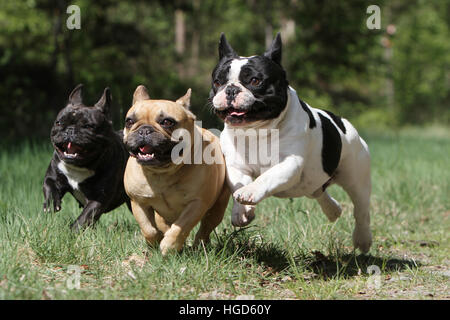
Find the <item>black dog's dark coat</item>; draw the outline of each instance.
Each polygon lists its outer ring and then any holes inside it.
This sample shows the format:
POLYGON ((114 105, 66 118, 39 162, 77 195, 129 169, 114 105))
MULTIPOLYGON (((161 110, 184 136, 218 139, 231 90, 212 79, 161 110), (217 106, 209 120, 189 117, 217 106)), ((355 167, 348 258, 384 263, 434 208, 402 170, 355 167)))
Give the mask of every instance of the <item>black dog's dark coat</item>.
POLYGON ((113 210, 125 202, 130 209, 130 203, 123 186, 123 175, 128 158, 128 154, 122 142, 122 132, 115 132, 109 119, 108 112, 110 101, 109 89, 106 89, 100 101, 94 107, 86 107, 81 100, 81 84, 74 89, 69 98, 69 102, 65 108, 60 111, 52 129, 51 138, 55 150, 45 176, 43 185, 44 199, 44 211, 50 211, 52 206, 54 211, 59 211, 61 207, 61 201, 64 195, 68 192, 74 196, 83 209, 81 214, 72 225, 73 229, 94 224, 102 214, 113 210), (79 183, 77 190, 70 184, 67 177, 58 167, 63 160, 65 165, 89 170, 93 174, 79 183), (78 147, 69 147, 76 151, 77 156, 67 157, 67 146, 69 142, 78 147))

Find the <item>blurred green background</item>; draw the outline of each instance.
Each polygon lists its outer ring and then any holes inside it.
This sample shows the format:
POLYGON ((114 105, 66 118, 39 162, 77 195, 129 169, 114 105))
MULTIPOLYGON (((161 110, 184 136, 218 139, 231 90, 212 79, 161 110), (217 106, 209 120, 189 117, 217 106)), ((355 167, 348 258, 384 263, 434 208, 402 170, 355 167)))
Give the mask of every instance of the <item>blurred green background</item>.
POLYGON ((220 33, 225 32, 230 43, 241 56, 262 53, 277 31, 281 31, 284 45, 283 61, 290 83, 302 98, 312 106, 331 110, 350 119, 359 128, 380 128, 410 125, 429 125, 448 126, 450 122, 450 38, 449 34, 450 0, 427 1, 417 0, 366 1, 288 0, 260 1, 252 0, 122 1, 104 0, 96 1, 30 0, 22 1, 0 0, 0 136, 3 141, 19 140, 25 137, 47 138, 56 113, 64 106, 69 93, 77 83, 85 83, 85 104, 94 104, 106 86, 111 87, 114 101, 113 118, 116 129, 122 127, 124 115, 130 106, 133 92, 137 84, 146 84, 152 98, 177 99, 191 86, 193 90, 192 107, 205 128, 223 126, 206 106, 210 85, 211 72, 217 62, 217 46, 220 33), (381 7, 381 30, 369 30, 365 24, 371 14, 365 12, 370 3, 381 7), (65 24, 70 15, 65 12, 71 3, 81 8, 81 30, 69 30, 65 24))

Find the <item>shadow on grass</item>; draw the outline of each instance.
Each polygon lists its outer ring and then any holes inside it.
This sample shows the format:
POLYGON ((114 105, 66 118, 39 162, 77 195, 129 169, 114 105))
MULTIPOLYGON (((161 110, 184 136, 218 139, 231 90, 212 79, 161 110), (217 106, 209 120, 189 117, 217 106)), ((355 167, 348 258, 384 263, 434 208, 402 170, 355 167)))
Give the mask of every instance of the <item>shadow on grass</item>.
POLYGON ((326 256, 319 252, 315 251, 310 256, 303 260, 308 269, 315 273, 321 278, 326 280, 336 277, 341 277, 346 278, 355 276, 361 274, 369 274, 369 267, 373 266, 377 266, 381 272, 387 272, 400 271, 409 268, 416 268, 422 265, 421 263, 413 260, 401 259, 390 257, 378 257, 371 255, 363 255, 365 254, 356 255, 353 253, 338 253, 340 254, 326 256))
POLYGON ((257 234, 249 230, 253 227, 247 227, 234 230, 231 234, 225 231, 223 234, 217 236, 218 243, 215 247, 215 253, 225 259, 233 256, 247 259, 261 265, 265 269, 270 272, 279 272, 286 269, 290 266, 289 253, 278 245, 274 243, 266 242, 257 234))
POLYGON ((380 257, 369 255, 350 253, 339 250, 335 250, 334 254, 325 255, 319 251, 303 252, 294 256, 280 245, 276 243, 266 242, 259 236, 251 232, 241 232, 251 227, 236 230, 230 234, 225 234, 218 237, 218 244, 214 250, 225 258, 234 256, 251 260, 260 265, 267 271, 271 273, 275 273, 283 271, 289 273, 295 265, 297 268, 314 273, 316 277, 326 280, 337 277, 344 278, 352 277, 361 274, 368 274, 368 268, 375 265, 379 268, 381 272, 387 272, 400 271, 409 268, 416 268, 422 265, 420 262, 412 260, 402 259, 391 257, 380 257))

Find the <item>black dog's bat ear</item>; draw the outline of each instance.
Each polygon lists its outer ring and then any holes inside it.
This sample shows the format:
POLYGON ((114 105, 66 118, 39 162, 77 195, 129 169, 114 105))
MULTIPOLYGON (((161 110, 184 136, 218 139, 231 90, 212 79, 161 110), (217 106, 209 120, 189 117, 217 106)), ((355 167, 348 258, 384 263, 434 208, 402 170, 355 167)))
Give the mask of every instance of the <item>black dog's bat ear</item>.
POLYGON ((73 89, 69 96, 69 102, 73 105, 79 105, 83 103, 82 100, 82 92, 83 84, 80 83, 73 89))
POLYGON ((270 46, 264 54, 264 56, 270 59, 276 63, 280 65, 281 65, 282 51, 282 44, 280 32, 278 32, 275 38, 270 46))
POLYGON ((231 57, 238 56, 237 54, 230 45, 227 41, 224 33, 221 33, 220 39, 219 42, 219 59, 221 59, 228 56, 231 57))
POLYGON ((109 87, 108 87, 106 88, 105 88, 102 96, 97 103, 96 103, 94 107, 100 109, 103 113, 108 114, 110 109, 112 99, 111 94, 109 87))

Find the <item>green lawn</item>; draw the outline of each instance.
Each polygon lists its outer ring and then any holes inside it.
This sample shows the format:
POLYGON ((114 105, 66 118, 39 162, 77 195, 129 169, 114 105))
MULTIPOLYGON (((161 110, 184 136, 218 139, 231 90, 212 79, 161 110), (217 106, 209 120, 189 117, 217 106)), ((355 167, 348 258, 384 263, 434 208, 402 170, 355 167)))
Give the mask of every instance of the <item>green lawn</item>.
POLYGON ((371 149, 373 189, 371 212, 374 243, 368 255, 352 252, 351 233, 353 228, 352 205, 346 194, 337 186, 330 187, 330 192, 344 206, 343 216, 335 223, 329 223, 316 202, 306 198, 280 200, 273 198, 263 201, 258 207, 257 217, 248 228, 236 229, 231 226, 229 208, 222 224, 217 228, 209 246, 192 249, 192 233, 183 252, 163 258, 157 249, 147 247, 136 222, 125 206, 103 216, 95 228, 76 234, 69 231, 69 225, 81 211, 69 194, 64 198, 62 211, 55 214, 44 214, 41 208, 43 200, 41 185, 52 152, 49 144, 26 143, 2 148, 0 153, 0 299, 234 299, 241 294, 260 299, 449 299, 450 256, 449 225, 450 207, 450 131, 446 129, 420 129, 416 128, 393 133, 375 132, 363 134, 371 149), (77 275, 71 273, 74 264, 80 271, 80 288, 71 288, 77 275), (376 265, 382 274, 369 277, 367 270, 370 265, 376 265))

